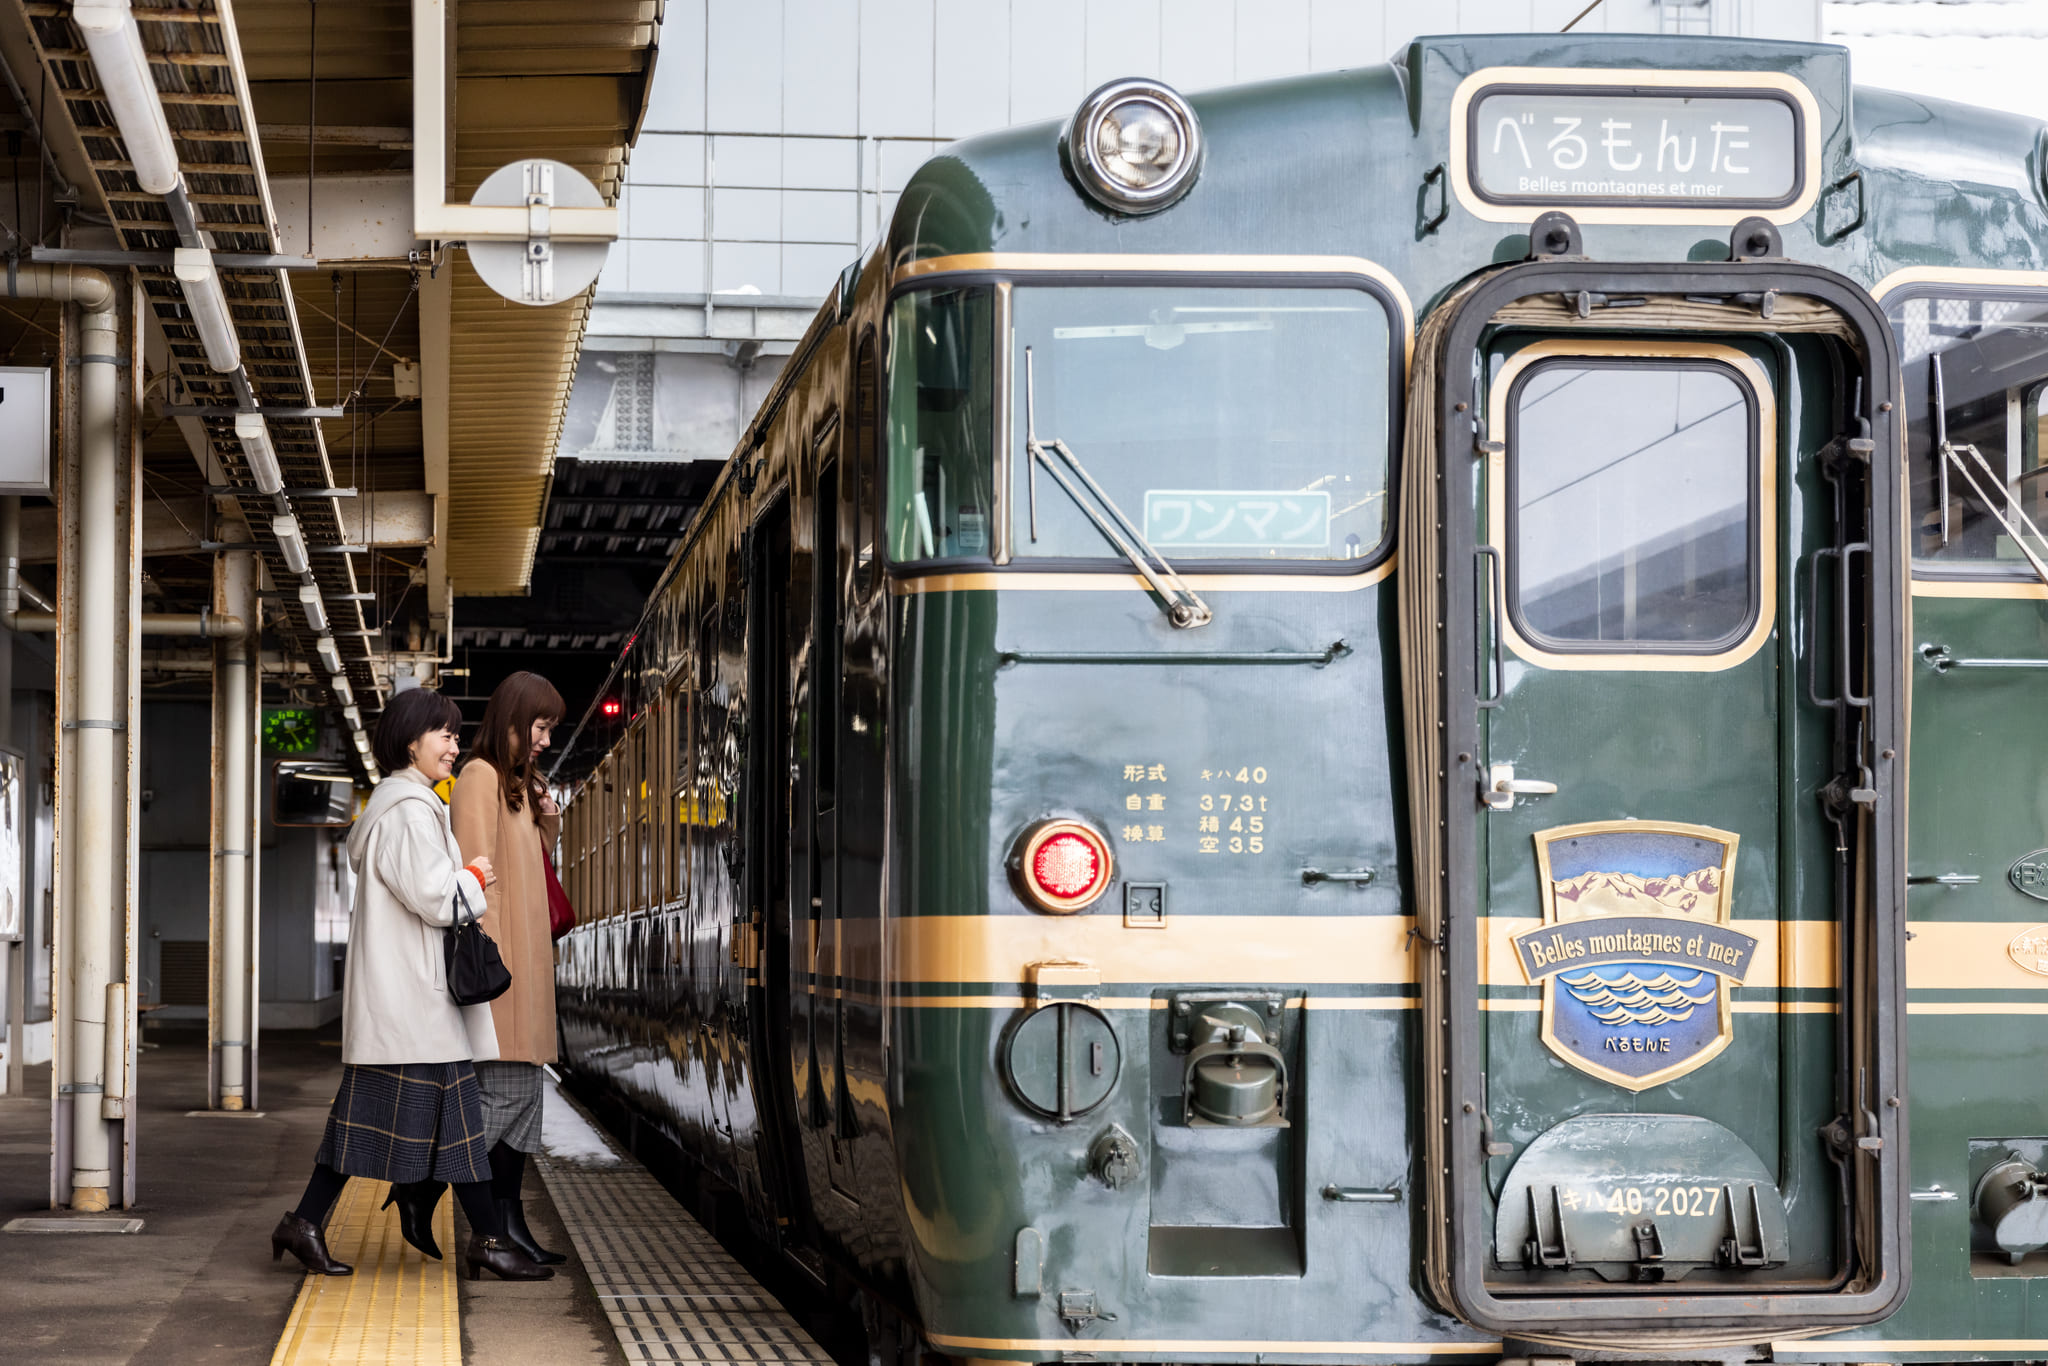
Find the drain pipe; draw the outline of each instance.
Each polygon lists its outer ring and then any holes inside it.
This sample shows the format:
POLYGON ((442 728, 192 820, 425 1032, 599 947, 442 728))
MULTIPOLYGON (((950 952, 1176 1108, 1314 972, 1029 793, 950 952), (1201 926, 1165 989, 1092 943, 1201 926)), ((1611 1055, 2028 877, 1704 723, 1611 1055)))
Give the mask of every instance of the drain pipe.
MULTIPOLYGON (((255 1028, 252 909, 255 897, 252 874, 258 832, 252 820, 254 721, 251 710, 251 660, 254 642, 239 634, 226 640, 219 652, 220 670, 214 681, 214 694, 221 718, 220 743, 221 822, 214 841, 220 895, 218 921, 218 1033, 217 1104, 222 1111, 242 1111, 251 1104, 254 1090, 249 1064, 254 1055, 255 1028)), ((220 580, 225 605, 249 610, 255 616, 258 564, 252 555, 226 556, 220 580)))
MULTIPOLYGON (((80 470, 76 492, 79 533, 76 712, 72 717, 76 837, 65 842, 71 868, 68 978, 69 1080, 60 1079, 71 1103, 70 1206, 81 1211, 107 1210, 112 1186, 110 1120, 125 1110, 125 1078, 107 1073, 109 1054, 124 1065, 127 1056, 125 984, 112 981, 119 815, 114 806, 117 736, 115 633, 122 574, 118 540, 117 415, 119 340, 115 291, 107 273, 83 267, 14 264, 5 275, 8 296, 78 303, 82 313, 79 397, 80 470)), ((4 523, 13 540, 4 550, 6 606, 19 620, 18 501, 4 523)))
POLYGON ((79 420, 80 457, 76 515, 79 534, 76 712, 70 719, 76 775, 72 813, 78 825, 71 861, 70 988, 67 997, 70 1019, 71 1207, 83 1211, 107 1210, 112 1186, 108 1110, 123 1108, 107 1093, 125 1094, 124 1080, 105 1072, 111 1032, 121 1029, 116 1057, 126 1061, 126 1018, 109 1019, 107 1006, 113 1001, 114 909, 121 902, 115 882, 120 818, 114 803, 119 718, 115 640, 123 559, 117 537, 119 494, 117 441, 118 325, 112 281, 100 271, 34 266, 10 273, 10 295, 70 300, 82 306, 79 420))
MULTIPOLYGON (((71 964, 72 1209, 107 1210, 112 1186, 107 1082, 105 1067, 110 1033, 127 1025, 108 1018, 114 949, 114 910, 121 902, 114 875, 119 853, 120 814, 115 807, 118 725, 115 635, 123 559, 117 537, 119 494, 117 442, 118 328, 110 280, 98 306, 83 298, 80 368, 79 550, 74 755, 78 773, 73 811, 79 825, 72 871, 71 964)), ((76 270, 60 281, 78 296, 76 270)))

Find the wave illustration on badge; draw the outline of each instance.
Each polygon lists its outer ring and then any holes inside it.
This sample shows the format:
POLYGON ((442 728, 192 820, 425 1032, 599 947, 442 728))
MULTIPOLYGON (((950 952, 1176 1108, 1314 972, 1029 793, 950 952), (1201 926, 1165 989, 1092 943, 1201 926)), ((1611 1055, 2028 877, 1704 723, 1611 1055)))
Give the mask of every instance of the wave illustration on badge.
POLYGON ((1682 982, 1667 971, 1645 981, 1632 971, 1612 980, 1590 970, 1579 976, 1560 976, 1560 981, 1597 1021, 1611 1025, 1626 1023, 1652 1025, 1689 1020, 1695 1009, 1714 1000, 1720 987, 1717 980, 1698 996, 1688 994, 1705 983, 1712 974, 1701 972, 1682 982))
POLYGON ((1731 889, 1738 835, 1710 827, 1665 822, 1610 821, 1552 828, 1534 835, 1544 915, 1542 927, 1512 936, 1511 942, 1528 981, 1542 990, 1542 1041, 1560 1060, 1581 1071, 1634 1092, 1675 1080, 1724 1052, 1733 1037, 1732 991, 1749 973, 1759 942, 1732 927, 1731 889))

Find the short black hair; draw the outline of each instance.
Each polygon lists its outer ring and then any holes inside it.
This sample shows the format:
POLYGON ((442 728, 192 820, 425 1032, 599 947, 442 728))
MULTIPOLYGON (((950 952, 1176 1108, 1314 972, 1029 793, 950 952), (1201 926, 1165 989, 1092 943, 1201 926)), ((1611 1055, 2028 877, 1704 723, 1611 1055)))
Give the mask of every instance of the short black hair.
POLYGON ((371 750, 379 766, 387 773, 395 773, 412 765, 411 747, 422 735, 445 728, 460 734, 462 721, 461 710, 455 702, 436 691, 414 687, 394 695, 376 722, 371 750))

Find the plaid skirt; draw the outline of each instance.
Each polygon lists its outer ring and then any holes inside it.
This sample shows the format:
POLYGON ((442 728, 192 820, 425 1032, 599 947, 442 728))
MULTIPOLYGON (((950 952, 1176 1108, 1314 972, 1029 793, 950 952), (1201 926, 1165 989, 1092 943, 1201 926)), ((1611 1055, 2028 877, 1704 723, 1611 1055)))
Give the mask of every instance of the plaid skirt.
POLYGON ((540 1065, 516 1061, 487 1061, 474 1064, 482 1097, 483 1131, 487 1148, 501 1141, 511 1148, 527 1154, 541 1151, 543 1100, 540 1065))
POLYGON ((480 1093, 471 1061, 424 1064, 346 1066, 315 1161, 342 1173, 399 1183, 433 1179, 457 1184, 491 1179, 483 1130, 480 1093))

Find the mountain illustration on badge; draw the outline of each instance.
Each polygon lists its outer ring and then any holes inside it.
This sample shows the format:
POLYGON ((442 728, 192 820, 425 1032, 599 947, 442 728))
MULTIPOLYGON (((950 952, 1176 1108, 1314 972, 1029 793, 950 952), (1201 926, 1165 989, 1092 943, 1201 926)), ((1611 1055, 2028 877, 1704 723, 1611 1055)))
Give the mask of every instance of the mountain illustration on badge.
POLYGON ((1732 991, 1751 971, 1759 941, 1732 928, 1731 886, 1739 837, 1732 832, 1688 824, 1611 820, 1558 827, 1534 834, 1544 917, 1542 927, 1513 936, 1511 942, 1528 982, 1541 988, 1542 1041, 1569 1066, 1634 1092, 1670 1081, 1699 1068, 1723 1051, 1733 1038, 1732 991))

